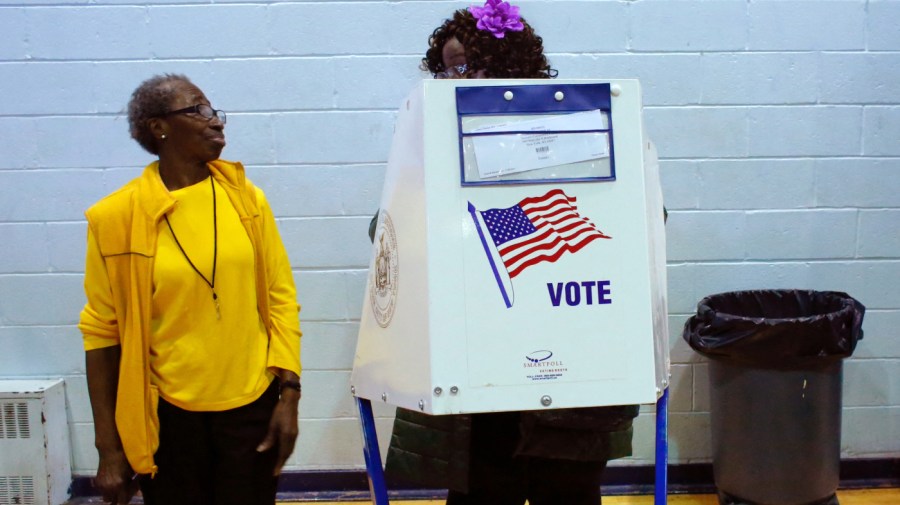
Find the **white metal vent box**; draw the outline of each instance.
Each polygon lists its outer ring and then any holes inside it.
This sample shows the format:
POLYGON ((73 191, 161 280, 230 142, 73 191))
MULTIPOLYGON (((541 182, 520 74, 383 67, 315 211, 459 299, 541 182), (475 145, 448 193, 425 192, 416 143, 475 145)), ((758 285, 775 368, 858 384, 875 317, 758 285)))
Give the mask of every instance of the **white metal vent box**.
POLYGON ((666 385, 668 369, 663 211, 655 151, 643 134, 641 90, 637 80, 425 80, 403 102, 396 121, 377 224, 351 384, 355 395, 431 414, 441 414, 653 403, 666 385))
POLYGON ((70 449, 63 380, 2 380, 0 384, 0 505, 60 505, 68 500, 71 481, 70 449))

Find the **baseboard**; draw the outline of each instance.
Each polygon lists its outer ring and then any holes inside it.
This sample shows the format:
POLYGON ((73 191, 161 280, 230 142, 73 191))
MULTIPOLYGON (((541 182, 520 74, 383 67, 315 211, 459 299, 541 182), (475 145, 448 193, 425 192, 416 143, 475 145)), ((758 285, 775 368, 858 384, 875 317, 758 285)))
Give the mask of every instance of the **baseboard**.
MULTIPOLYGON (((367 474, 363 471, 355 470, 285 472, 279 482, 279 501, 344 501, 365 500, 369 498, 367 474)), ((900 487, 900 458, 879 459, 850 459, 841 461, 840 472, 840 489, 882 488, 900 487)), ((604 495, 652 494, 654 489, 654 466, 610 466, 604 474, 603 489, 604 495)), ((702 494, 715 492, 712 464, 677 464, 668 466, 668 494, 702 494)), ((389 494, 392 499, 442 499, 446 494, 446 490, 421 489, 389 484, 389 494)), ((72 497, 87 498, 96 495, 89 477, 75 477, 72 487, 72 497)), ((93 503, 89 500, 82 500, 77 503, 93 503)))

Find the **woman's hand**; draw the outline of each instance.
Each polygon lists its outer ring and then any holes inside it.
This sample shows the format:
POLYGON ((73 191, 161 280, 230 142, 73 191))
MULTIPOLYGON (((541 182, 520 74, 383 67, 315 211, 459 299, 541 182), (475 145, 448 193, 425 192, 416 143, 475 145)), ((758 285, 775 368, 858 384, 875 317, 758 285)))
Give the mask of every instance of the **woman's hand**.
POLYGON ((116 505, 127 505, 138 489, 138 481, 122 450, 100 454, 99 467, 94 482, 94 486, 100 493, 104 501, 116 505))
MULTIPOLYGON (((257 452, 264 452, 277 446, 278 454, 274 471, 275 476, 280 475, 283 466, 293 451, 298 433, 298 404, 301 396, 300 391, 289 388, 282 388, 280 398, 273 411, 266 436, 257 448, 257 452)), ((291 374, 296 379, 296 374, 291 374)))
POLYGON ((99 464, 97 474, 94 480, 94 486, 101 494, 104 500, 115 505, 126 505, 138 490, 138 483, 133 470, 128 462, 119 437, 115 420, 116 401, 121 349, 119 345, 86 351, 86 367, 88 390, 92 408, 95 431, 95 443, 99 456, 99 464))

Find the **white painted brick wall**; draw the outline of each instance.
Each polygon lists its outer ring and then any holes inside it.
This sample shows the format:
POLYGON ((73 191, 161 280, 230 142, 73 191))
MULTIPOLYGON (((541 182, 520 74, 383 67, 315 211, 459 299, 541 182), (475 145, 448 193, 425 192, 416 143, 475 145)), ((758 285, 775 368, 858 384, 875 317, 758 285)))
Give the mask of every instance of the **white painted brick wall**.
POLYGON ((749 2, 748 48, 752 50, 772 50, 776 51, 793 50, 803 51, 812 50, 865 50, 865 10, 867 2, 861 1, 836 1, 818 2, 813 7, 809 2, 800 0, 790 1, 759 0, 749 2))
POLYGON ((653 1, 633 2, 630 7, 629 24, 629 49, 636 51, 675 52, 719 51, 740 50, 746 48, 747 34, 746 24, 747 14, 747 2, 730 1, 726 2, 692 1, 682 1, 653 1))
MULTIPOLYGON (((429 34, 453 9, 468 6, 468 1, 130 0, 0 0, 0 249, 0 377, 65 376, 75 472, 89 476, 97 465, 77 316, 83 302, 84 208, 136 175, 150 158, 129 138, 123 111, 130 92, 142 79, 161 72, 186 72, 229 116, 226 158, 244 161, 251 177, 267 192, 291 258, 303 308, 306 395, 301 404, 301 437, 289 470, 361 468, 361 440, 347 388, 368 264, 367 223, 377 205, 397 105, 422 74, 417 68, 429 34)), ((672 377, 670 431, 673 463, 710 461, 707 364, 679 336, 698 299, 715 292, 754 288, 803 288, 847 291, 866 305, 865 338, 845 367, 842 454, 849 458, 900 456, 900 164, 900 0, 777 1, 773 0, 522 0, 522 12, 544 38, 551 61, 562 77, 637 77, 643 82, 646 127, 659 147, 664 195, 671 215, 668 226, 672 377)), ((616 464, 649 464, 653 457, 653 407, 647 405, 636 422, 635 457, 616 464)), ((376 406, 382 446, 389 440, 392 409, 376 406)))
POLYGON ((868 2, 867 31, 868 49, 872 51, 888 51, 895 52, 900 44, 900 27, 896 22, 900 13, 900 3, 895 0, 873 0, 868 2))

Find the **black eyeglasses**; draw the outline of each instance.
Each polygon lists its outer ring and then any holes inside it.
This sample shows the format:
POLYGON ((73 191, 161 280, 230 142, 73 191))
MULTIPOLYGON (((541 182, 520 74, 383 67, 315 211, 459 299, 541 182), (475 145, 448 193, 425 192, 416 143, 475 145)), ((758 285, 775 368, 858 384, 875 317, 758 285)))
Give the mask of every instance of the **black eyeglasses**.
POLYGON ((463 64, 459 65, 454 65, 441 72, 436 73, 434 76, 435 79, 449 79, 462 78, 468 70, 467 64, 463 64))
POLYGON ((214 109, 210 106, 205 104, 199 104, 176 110, 170 111, 165 114, 166 116, 176 114, 184 114, 195 113, 208 121, 214 117, 220 120, 223 125, 227 122, 227 114, 223 111, 214 109))

